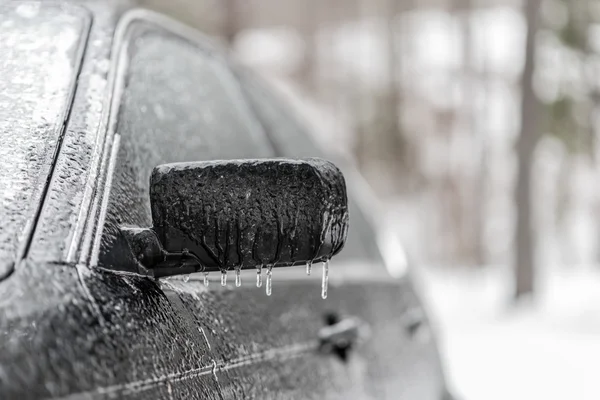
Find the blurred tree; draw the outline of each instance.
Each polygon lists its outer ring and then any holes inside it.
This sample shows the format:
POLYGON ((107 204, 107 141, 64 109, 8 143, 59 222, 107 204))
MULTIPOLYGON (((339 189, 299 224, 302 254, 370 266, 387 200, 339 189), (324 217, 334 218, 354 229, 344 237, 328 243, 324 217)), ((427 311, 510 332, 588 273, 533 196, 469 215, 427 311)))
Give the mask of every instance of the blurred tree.
POLYGON ((385 15, 387 19, 387 36, 386 41, 388 46, 387 57, 388 61, 389 85, 390 90, 389 95, 390 109, 393 115, 390 119, 390 123, 389 128, 392 134, 397 136, 401 135, 399 112, 401 105, 400 83, 401 73, 401 56, 400 41, 398 38, 397 30, 398 21, 397 17, 399 13, 400 0, 387 0, 385 15))
POLYGON ((310 92, 315 92, 317 88, 316 76, 317 64, 317 44, 318 39, 317 35, 319 28, 319 14, 318 10, 320 3, 311 0, 309 5, 303 8, 304 10, 301 23, 299 25, 299 30, 302 37, 304 46, 302 59, 297 72, 297 76, 298 80, 303 87, 310 92))
POLYGON ((414 194, 416 187, 420 182, 421 176, 418 166, 418 155, 415 142, 404 125, 401 116, 404 90, 403 79, 403 44, 401 16, 408 3, 402 0, 381 0, 376 5, 379 16, 385 25, 382 40, 385 46, 385 53, 387 64, 386 87, 378 88, 364 86, 360 93, 364 99, 353 104, 353 114, 357 120, 355 124, 355 138, 354 153, 363 173, 373 179, 374 188, 382 195, 414 194))
POLYGON ((565 74, 559 78, 559 92, 557 97, 545 103, 546 122, 544 132, 554 136, 560 140, 571 153, 583 153, 590 156, 594 156, 594 125, 592 117, 595 99, 594 92, 596 85, 597 76, 588 74, 588 66, 595 56, 589 44, 588 34, 592 22, 590 17, 589 0, 572 1, 568 0, 546 0, 546 4, 556 9, 564 10, 565 21, 561 25, 547 21, 547 31, 551 37, 555 37, 562 48, 558 50, 571 56, 565 61, 575 65, 565 65, 562 69, 575 68, 581 72, 574 78, 565 74), (585 114, 589 118, 581 118, 585 114))
MULTIPOLYGON (((600 103, 598 76, 599 58, 592 41, 591 34, 595 26, 593 7, 595 0, 545 0, 544 4, 548 10, 554 10, 554 14, 548 13, 543 21, 545 29, 542 47, 549 48, 554 52, 560 54, 561 62, 551 67, 553 71, 559 70, 557 82, 553 82, 557 87, 557 93, 547 98, 544 104, 544 112, 545 116, 544 133, 552 136, 561 142, 570 155, 561 166, 561 171, 558 183, 558 198, 556 212, 559 229, 566 232, 572 229, 570 216, 583 205, 579 194, 573 192, 572 180, 580 165, 583 156, 595 160, 597 169, 600 165, 598 155, 598 135, 600 103), (560 18, 556 18, 557 10, 560 10, 560 18)), ((597 214, 600 204, 596 204, 596 209, 587 210, 583 212, 597 214)), ((569 261, 574 260, 576 250, 566 255, 569 261)))
POLYGON ((235 40, 241 29, 242 25, 241 26, 243 15, 241 8, 240 10, 241 4, 239 0, 220 0, 223 8, 222 34, 226 42, 230 47, 234 44, 235 40))
POLYGON ((521 83, 521 128, 516 147, 517 161, 518 165, 515 195, 515 204, 517 213, 515 239, 515 253, 514 266, 515 286, 514 299, 518 300, 525 296, 533 293, 535 278, 535 239, 532 216, 531 169, 535 148, 540 136, 537 124, 539 113, 538 100, 534 92, 533 81, 535 69, 536 47, 536 36, 538 31, 540 0, 527 0, 525 4, 524 11, 527 28, 525 44, 525 63, 521 83))
POLYGON ((477 125, 480 99, 477 98, 477 89, 483 85, 476 66, 476 50, 473 25, 480 5, 477 0, 454 0, 454 14, 458 14, 461 25, 461 32, 463 52, 461 84, 464 95, 459 112, 465 120, 465 135, 469 136, 468 141, 471 147, 471 152, 476 158, 474 164, 477 172, 472 174, 472 178, 463 176, 456 184, 460 185, 462 214, 461 232, 457 232, 462 237, 461 244, 463 258, 466 263, 481 266, 485 264, 484 240, 485 205, 486 201, 485 190, 485 184, 487 177, 487 166, 484 155, 484 143, 483 136, 485 132, 481 131, 477 125))

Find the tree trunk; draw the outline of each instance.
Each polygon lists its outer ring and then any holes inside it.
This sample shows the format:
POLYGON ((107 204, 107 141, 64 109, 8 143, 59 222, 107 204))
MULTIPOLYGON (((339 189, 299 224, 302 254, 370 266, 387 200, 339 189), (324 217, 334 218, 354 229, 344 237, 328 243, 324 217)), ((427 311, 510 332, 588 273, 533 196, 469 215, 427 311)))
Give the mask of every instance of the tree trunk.
POLYGON ((297 77, 299 82, 307 92, 314 94, 317 88, 317 83, 318 51, 319 12, 318 7, 319 3, 314 1, 307 1, 306 5, 304 8, 302 21, 299 28, 304 44, 304 51, 302 59, 297 72, 297 77))
POLYGON ((521 117, 521 129, 516 149, 518 162, 518 167, 515 197, 515 203, 517 214, 515 238, 515 251, 514 268, 515 286, 514 299, 518 300, 525 296, 533 293, 535 277, 535 237, 533 223, 531 203, 532 199, 531 188, 531 169, 535 147, 539 137, 539 133, 537 129, 537 120, 539 112, 538 102, 533 89, 533 80, 535 68, 535 41, 538 25, 538 15, 540 0, 526 0, 525 5, 525 15, 527 26, 525 53, 525 63, 521 85, 522 94, 521 117))
POLYGON ((486 205, 487 198, 486 194, 487 170, 488 166, 485 159, 486 133, 478 123, 479 119, 478 113, 485 111, 477 97, 477 90, 482 82, 475 65, 477 49, 473 45, 473 36, 472 15, 478 8, 478 0, 462 0, 463 22, 463 40, 464 52, 462 81, 465 95, 462 110, 466 115, 468 133, 472 148, 472 153, 477 159, 475 166, 477 173, 463 179, 462 185, 466 197, 463 202, 465 220, 463 225, 465 230, 462 234, 465 242, 465 255, 467 260, 479 267, 486 263, 484 247, 484 229, 486 205))
POLYGON ((404 70, 403 56, 404 54, 401 19, 405 2, 401 0, 385 0, 384 16, 387 20, 387 30, 386 35, 388 62, 388 89, 386 96, 385 103, 381 104, 388 111, 386 120, 388 124, 387 139, 384 143, 384 151, 388 160, 392 161, 392 166, 395 170, 394 194, 414 193, 417 179, 419 175, 417 167, 417 153, 413 149, 414 144, 410 135, 404 128, 401 116, 404 102, 404 84, 403 80, 404 70))
POLYGON ((396 17, 399 13, 399 0, 387 0, 387 35, 389 84, 390 107, 392 111, 393 118, 391 118, 392 125, 390 128, 395 136, 401 134, 399 119, 400 99, 399 87, 401 76, 401 57, 399 53, 399 42, 397 33, 397 29, 396 17))
POLYGON ((223 13, 222 34, 228 46, 230 47, 234 44, 236 37, 239 32, 241 28, 240 19, 240 12, 238 0, 222 0, 223 13))

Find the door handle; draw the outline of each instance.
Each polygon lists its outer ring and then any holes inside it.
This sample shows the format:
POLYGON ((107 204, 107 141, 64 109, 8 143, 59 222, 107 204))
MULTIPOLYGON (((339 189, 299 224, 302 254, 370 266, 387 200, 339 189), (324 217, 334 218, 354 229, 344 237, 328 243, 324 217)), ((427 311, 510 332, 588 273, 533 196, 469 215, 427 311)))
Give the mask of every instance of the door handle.
POLYGON ((320 329, 318 334, 319 342, 319 351, 324 354, 333 354, 338 356, 342 361, 346 362, 348 358, 350 351, 370 336, 370 330, 367 323, 356 317, 349 317, 341 319, 335 314, 331 314, 326 317, 327 325, 320 329))

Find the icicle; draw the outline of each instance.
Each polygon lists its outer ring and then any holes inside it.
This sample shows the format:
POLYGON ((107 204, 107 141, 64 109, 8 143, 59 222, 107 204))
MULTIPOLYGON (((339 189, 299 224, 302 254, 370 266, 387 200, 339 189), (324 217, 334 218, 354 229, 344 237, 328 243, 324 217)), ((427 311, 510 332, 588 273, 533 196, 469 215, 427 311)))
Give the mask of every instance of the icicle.
POLYGON ((221 286, 226 286, 227 284, 227 272, 226 270, 222 270, 221 273, 221 286))
POLYGON ((267 272, 266 291, 267 296, 271 296, 272 292, 272 266, 268 266, 267 268, 267 272))
POLYGON ((311 275, 312 263, 312 259, 310 262, 309 260, 307 264, 306 265, 306 273, 309 277, 311 275))
POLYGON ((327 299, 328 285, 328 276, 329 264, 329 260, 327 260, 323 263, 322 278, 322 291, 321 295, 323 299, 327 299))
POLYGON ((257 268, 256 286, 259 288, 262 286, 262 265, 258 265, 257 268))
POLYGON ((208 287, 209 285, 209 281, 208 277, 209 273, 207 272, 205 272, 204 275, 204 286, 208 287))
POLYGON ((189 283, 190 278, 190 274, 187 274, 183 276, 183 281, 187 283, 188 281, 189 283))
POLYGON ((235 277, 235 285, 236 287, 240 287, 241 285, 241 275, 240 277, 241 272, 241 268, 239 266, 235 271, 236 276, 235 277))

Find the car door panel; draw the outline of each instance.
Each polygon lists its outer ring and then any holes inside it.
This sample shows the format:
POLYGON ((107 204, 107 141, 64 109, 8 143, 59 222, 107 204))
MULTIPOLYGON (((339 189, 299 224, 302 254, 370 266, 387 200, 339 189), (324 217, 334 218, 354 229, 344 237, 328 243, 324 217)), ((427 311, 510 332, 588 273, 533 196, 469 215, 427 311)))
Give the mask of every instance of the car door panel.
POLYGON ((91 270, 81 265, 26 262, 11 277, 11 285, 0 285, 0 306, 3 312, 0 322, 0 398, 41 399, 170 398, 161 394, 184 392, 192 394, 189 399, 218 399, 220 394, 207 344, 196 339, 185 314, 181 314, 153 280, 137 276, 124 276, 100 270, 91 270))
MULTIPOLYGON (((217 376, 221 387, 227 398, 344 398, 438 399, 443 389, 440 369, 432 368, 438 361, 428 323, 407 278, 396 283, 366 279, 362 282, 333 283, 326 302, 319 296, 319 279, 276 280, 270 298, 252 284, 238 288, 225 287, 205 288, 201 281, 186 282, 175 280, 166 285, 166 290, 176 291, 210 344, 210 353, 217 366, 217 376), (325 324, 325 316, 332 311, 342 316, 357 317, 369 326, 372 335, 362 344, 357 346, 345 362, 333 354, 319 353, 319 331, 325 324)), ((338 272, 343 275, 343 264, 338 272)))
POLYGON ((436 355, 428 334, 412 335, 405 319, 419 307, 408 281, 397 284, 373 282, 333 285, 326 302, 319 297, 317 280, 275 282, 271 298, 252 285, 239 288, 205 287, 198 281, 171 280, 159 285, 149 278, 88 269, 84 266, 27 264, 13 276, 16 292, 2 292, 3 297, 19 307, 2 306, 6 316, 0 321, 1 343, 0 365, 10 365, 12 369, 2 371, 2 393, 8 398, 19 393, 21 398, 164 398, 172 394, 176 398, 355 398, 434 399, 441 392, 439 371, 430 367, 436 355), (346 363, 332 355, 318 352, 318 332, 324 324, 323 316, 330 311, 361 318, 371 328, 371 337, 353 351, 346 363), (46 286, 40 283, 60 274, 62 285, 46 286), (20 390, 30 387, 26 395, 20 390), (78 317, 65 320, 65 315, 78 317))

